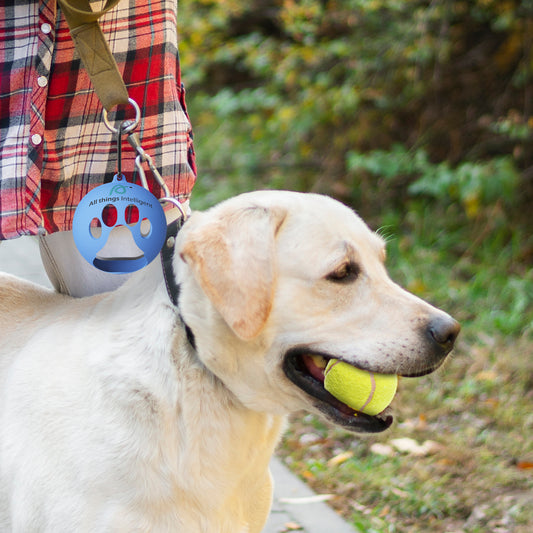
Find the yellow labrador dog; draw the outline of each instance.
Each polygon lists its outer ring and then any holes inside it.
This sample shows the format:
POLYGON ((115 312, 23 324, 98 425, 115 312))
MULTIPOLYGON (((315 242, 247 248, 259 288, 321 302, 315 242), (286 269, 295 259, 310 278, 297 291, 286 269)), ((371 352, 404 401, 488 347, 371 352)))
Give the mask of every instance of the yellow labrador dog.
POLYGON ((352 431, 377 432, 386 429, 393 420, 388 410, 378 416, 357 415, 324 391, 322 362, 335 357, 366 370, 417 377, 437 369, 453 346, 460 327, 451 317, 401 289, 388 278, 384 265, 385 245, 350 209, 325 196, 278 191, 240 195, 205 212, 193 214, 177 236, 171 261, 174 278, 165 283, 160 261, 154 261, 115 292, 82 299, 73 299, 3 274, 0 282, 0 532, 117 532, 260 533, 269 512, 273 491, 268 466, 286 414, 304 408, 352 431))

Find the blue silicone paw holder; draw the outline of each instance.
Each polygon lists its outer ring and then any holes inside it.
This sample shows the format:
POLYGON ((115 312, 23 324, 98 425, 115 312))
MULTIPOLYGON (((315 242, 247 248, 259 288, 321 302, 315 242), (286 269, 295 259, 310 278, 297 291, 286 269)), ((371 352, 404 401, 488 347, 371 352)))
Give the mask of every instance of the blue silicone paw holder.
POLYGON ((100 270, 117 274, 133 272, 146 266, 159 254, 166 236, 166 220, 163 208, 157 198, 145 188, 128 182, 122 174, 117 174, 111 183, 104 184, 93 189, 80 202, 73 217, 73 235, 76 246, 85 260, 100 270), (119 226, 127 227, 131 232, 134 242, 143 253, 141 257, 129 257, 107 258, 98 257, 98 253, 105 245, 113 228, 119 226), (116 221, 110 226, 108 217, 104 216, 104 210, 116 209, 116 221), (136 213, 135 222, 127 221, 127 211, 136 213))

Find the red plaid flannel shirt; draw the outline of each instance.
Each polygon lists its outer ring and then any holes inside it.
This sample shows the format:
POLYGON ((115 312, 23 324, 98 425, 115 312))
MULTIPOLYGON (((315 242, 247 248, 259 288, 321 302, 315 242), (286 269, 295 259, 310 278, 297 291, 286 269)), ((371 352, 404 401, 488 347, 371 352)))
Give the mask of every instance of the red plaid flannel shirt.
MULTIPOLYGON (((64 18, 55 0, 1 0, 0 9, 0 240, 27 234, 71 230, 73 212, 83 196, 94 187, 110 180, 117 171, 116 141, 102 121, 102 107, 80 62, 64 18)), ((186 111, 179 67, 176 24, 177 0, 123 0, 99 21, 128 89, 129 94, 141 107, 141 122, 138 128, 143 148, 154 160, 172 194, 181 199, 189 198, 196 174, 190 124, 186 111)), ((128 180, 139 184, 134 167, 135 153, 128 143, 123 143, 122 170, 128 180)), ((153 194, 160 198, 161 192, 145 166, 153 194)))

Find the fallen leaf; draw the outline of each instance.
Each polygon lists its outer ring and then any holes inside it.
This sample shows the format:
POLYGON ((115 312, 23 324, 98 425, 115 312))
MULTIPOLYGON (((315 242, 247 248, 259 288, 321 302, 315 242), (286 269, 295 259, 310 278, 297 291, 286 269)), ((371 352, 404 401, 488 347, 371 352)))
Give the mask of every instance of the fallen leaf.
POLYGON ((423 414, 422 414, 417 417, 405 420, 402 424, 402 426, 404 426, 410 429, 423 430, 427 428, 427 417, 423 414))
POLYGON ((392 446, 401 452, 416 456, 426 456, 435 453, 441 449, 441 445, 434 441, 426 440, 423 444, 419 444, 413 439, 405 437, 407 438, 392 439, 391 442, 392 446))
POLYGON ((370 446, 370 451, 375 454, 389 457, 393 455, 394 455, 394 451, 392 447, 390 445, 379 443, 375 443, 370 446))
POLYGON ((378 516, 381 518, 383 518, 387 516, 390 512, 390 510, 391 510, 389 505, 386 505, 381 511, 378 516))
POLYGON ((335 496, 332 494, 324 494, 320 495, 316 495, 304 497, 298 497, 290 498, 292 497, 282 498, 279 499, 280 502, 295 505, 302 505, 307 504, 324 502, 332 499, 335 496))
POLYGON ((353 501, 352 503, 351 501, 351 507, 360 514, 371 514, 372 510, 372 509, 360 504, 357 502, 353 501))
POLYGON ((409 493, 400 489, 393 487, 391 490, 392 493, 403 499, 408 497, 409 495, 409 493))
POLYGON ((492 370, 486 370, 478 372, 475 376, 476 381, 494 381, 498 378, 498 373, 492 370))
POLYGON ((448 467, 456 464, 456 461, 449 458, 442 458, 437 461, 437 464, 441 466, 448 467))
POLYGON ((492 409, 494 409, 498 407, 500 402, 499 401, 497 398, 487 398, 484 402, 484 404, 488 407, 492 409))
POLYGON ((327 465, 328 467, 332 467, 337 466, 343 463, 349 459, 353 457, 354 453, 351 451, 345 451, 333 457, 328 460, 327 465))
POLYGON ((310 481, 315 479, 315 476, 311 471, 307 470, 303 472, 302 475, 306 480, 310 481))
POLYGON ((283 533, 290 531, 296 531, 303 530, 303 527, 295 522, 288 522, 284 524, 284 528, 283 533))

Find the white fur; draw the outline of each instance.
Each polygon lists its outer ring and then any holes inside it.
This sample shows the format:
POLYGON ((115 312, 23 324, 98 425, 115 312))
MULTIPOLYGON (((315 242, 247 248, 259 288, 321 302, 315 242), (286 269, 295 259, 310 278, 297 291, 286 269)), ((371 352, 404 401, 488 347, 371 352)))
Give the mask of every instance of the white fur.
POLYGON ((263 192, 239 196, 204 213, 194 214, 177 237, 174 267, 180 288, 179 310, 171 306, 157 259, 113 293, 80 299, 68 298, 4 274, 0 281, 0 532, 114 532, 257 533, 262 529, 270 508, 272 488, 268 465, 287 413, 304 408, 318 413, 313 399, 287 379, 281 365, 287 349, 301 344, 363 364, 372 363, 379 372, 409 372, 427 366, 418 328, 424 317, 441 313, 393 284, 385 273, 383 243, 351 210, 326 197, 283 192, 263 192), (335 284, 324 277, 348 256, 361 263, 365 272, 355 284, 335 284), (189 344, 179 314, 195 334, 197 352, 189 344))

